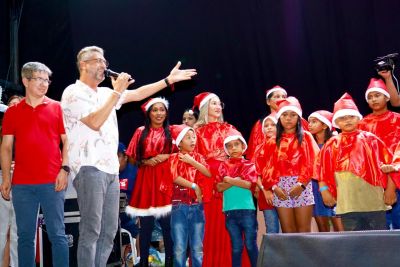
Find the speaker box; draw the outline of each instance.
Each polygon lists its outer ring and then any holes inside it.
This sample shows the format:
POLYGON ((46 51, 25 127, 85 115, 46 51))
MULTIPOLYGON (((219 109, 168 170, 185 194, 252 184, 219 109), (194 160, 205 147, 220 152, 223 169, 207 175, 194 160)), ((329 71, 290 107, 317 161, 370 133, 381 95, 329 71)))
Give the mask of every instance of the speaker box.
POLYGON ((362 231, 358 232, 351 232, 309 233, 287 234, 270 234, 264 235, 260 249, 257 266, 260 267, 266 266, 271 267, 292 266, 323 267, 335 266, 340 267, 344 266, 361 267, 377 266, 394 267, 400 266, 400 253, 397 251, 400 246, 400 231, 362 231))

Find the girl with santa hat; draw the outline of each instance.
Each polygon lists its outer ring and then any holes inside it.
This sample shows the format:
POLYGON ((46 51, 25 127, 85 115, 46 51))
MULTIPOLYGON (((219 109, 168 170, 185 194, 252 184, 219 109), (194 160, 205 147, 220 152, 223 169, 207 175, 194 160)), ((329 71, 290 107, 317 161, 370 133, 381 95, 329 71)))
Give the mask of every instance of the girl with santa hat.
MULTIPOLYGON (((268 117, 264 117, 256 121, 253 127, 250 136, 248 144, 248 148, 246 152, 246 156, 248 159, 252 159, 256 150, 257 146, 263 143, 264 139, 263 126, 263 120, 268 117)), ((269 111, 271 114, 276 112, 278 108, 277 105, 277 101, 283 100, 287 97, 287 93, 285 89, 278 85, 277 85, 265 91, 266 100, 266 104, 269 108, 269 111)))
POLYGON ((170 228, 171 194, 169 195, 167 183, 164 181, 169 178, 170 174, 168 159, 173 150, 171 134, 168 118, 168 110, 169 104, 167 100, 163 98, 152 98, 142 105, 141 107, 145 115, 145 125, 138 128, 133 135, 126 153, 129 156, 138 164, 138 169, 136 182, 129 205, 125 210, 129 215, 139 216, 140 220, 140 266, 148 266, 149 247, 151 240, 151 235, 155 221, 157 218, 162 228, 166 256, 165 257, 165 266, 172 266, 172 242, 170 228))
MULTIPOLYGON (((318 180, 312 179, 312 184, 314 199, 315 203, 313 211, 313 215, 316 221, 318 228, 319 232, 330 232, 330 226, 329 221, 331 220, 334 230, 335 231, 342 231, 344 230, 339 216, 336 216, 335 212, 333 207, 328 207, 324 205, 321 194, 319 190, 318 180)), ((312 134, 320 149, 333 135, 332 124, 333 113, 325 110, 319 110, 310 114, 308 118, 309 126, 309 131, 312 134)))
POLYGON ((310 180, 312 176, 314 161, 318 153, 318 147, 310 133, 303 130, 301 122, 302 111, 300 104, 296 98, 292 97, 286 99, 278 102, 278 111, 276 117, 278 118, 276 138, 272 138, 265 142, 263 149, 264 151, 264 166, 259 166, 262 170, 262 184, 265 189, 273 192, 273 199, 269 198, 266 200, 269 205, 273 204, 277 209, 283 233, 298 232, 311 232, 312 206, 314 202, 310 180))
MULTIPOLYGON (((258 186, 255 189, 255 195, 258 201, 257 200, 259 210, 262 211, 266 228, 266 233, 279 233, 280 228, 279 224, 279 220, 277 212, 274 206, 267 203, 266 200, 267 199, 273 200, 273 194, 270 190, 266 190, 262 184, 261 175, 262 169, 260 172, 259 166, 264 166, 264 157, 263 144, 259 144, 256 149, 253 158, 253 162, 255 162, 257 171, 259 175, 257 183, 258 186)), ((277 122, 276 116, 276 112, 274 112, 269 115, 263 119, 262 126, 263 126, 262 131, 266 140, 276 137, 276 126, 277 122)))

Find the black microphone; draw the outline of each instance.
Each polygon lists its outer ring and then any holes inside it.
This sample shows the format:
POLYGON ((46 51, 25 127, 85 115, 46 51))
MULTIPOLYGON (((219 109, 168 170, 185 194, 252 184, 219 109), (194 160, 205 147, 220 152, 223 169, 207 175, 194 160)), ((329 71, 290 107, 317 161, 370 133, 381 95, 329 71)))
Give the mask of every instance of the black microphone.
MULTIPOLYGON (((110 69, 105 69, 104 73, 106 77, 110 77, 119 78, 117 77, 121 74, 119 73, 118 73, 114 71, 113 71, 110 69)), ((128 81, 134 80, 132 78, 128 78, 130 79, 128 81)))

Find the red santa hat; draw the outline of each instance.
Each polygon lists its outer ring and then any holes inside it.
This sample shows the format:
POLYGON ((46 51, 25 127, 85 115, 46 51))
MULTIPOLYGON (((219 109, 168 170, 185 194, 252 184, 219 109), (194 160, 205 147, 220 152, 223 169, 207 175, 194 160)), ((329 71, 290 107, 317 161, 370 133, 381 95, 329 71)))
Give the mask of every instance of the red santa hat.
POLYGON ((276 112, 272 112, 272 113, 264 118, 261 125, 262 125, 262 131, 265 135, 265 130, 264 125, 266 120, 268 119, 274 122, 274 124, 277 124, 276 112))
POLYGON ((169 103, 166 99, 161 97, 156 97, 158 98, 152 98, 147 101, 143 104, 141 106, 142 111, 146 114, 149 109, 153 104, 158 103, 162 103, 166 107, 167 111, 169 107, 169 103))
POLYGON ((369 85, 366 91, 365 96, 366 101, 368 102, 368 94, 371 92, 377 92, 381 93, 387 97, 390 98, 390 95, 383 80, 381 79, 371 78, 370 81, 369 85))
POLYGON ((267 89, 265 93, 266 93, 266 99, 268 99, 269 95, 277 91, 281 91, 282 92, 286 95, 287 95, 287 93, 285 89, 278 85, 275 86, 270 89, 267 89))
POLYGON ((231 129, 228 133, 227 137, 224 140, 224 149, 227 155, 229 155, 228 151, 226 147, 227 143, 231 142, 229 141, 239 140, 244 144, 244 148, 243 152, 245 152, 247 149, 247 144, 241 133, 235 129, 231 129))
POLYGON ((286 111, 292 111, 296 113, 301 117, 302 117, 302 109, 300 104, 297 98, 291 96, 277 102, 278 107, 278 111, 276 115, 276 118, 279 119, 283 112, 284 113, 286 111))
POLYGON ((209 92, 204 92, 195 96, 194 101, 193 108, 191 109, 195 109, 196 106, 199 110, 212 98, 217 97, 219 97, 213 93, 209 92))
POLYGON ((330 112, 325 110, 319 110, 314 112, 309 115, 308 119, 309 121, 311 117, 313 117, 319 120, 323 123, 327 125, 331 131, 332 129, 332 123, 333 113, 330 112))
POLYGON ((335 122, 336 119, 340 117, 349 116, 347 115, 353 116, 357 116, 361 121, 362 117, 354 101, 350 95, 346 92, 339 100, 335 102, 334 107, 334 114, 332 119, 332 123, 333 127, 338 128, 339 128, 335 122))
POLYGON ((179 149, 179 145, 182 140, 188 131, 191 130, 194 132, 195 132, 193 128, 188 126, 184 124, 180 124, 182 125, 172 125, 171 128, 171 134, 173 141, 173 142, 179 149))

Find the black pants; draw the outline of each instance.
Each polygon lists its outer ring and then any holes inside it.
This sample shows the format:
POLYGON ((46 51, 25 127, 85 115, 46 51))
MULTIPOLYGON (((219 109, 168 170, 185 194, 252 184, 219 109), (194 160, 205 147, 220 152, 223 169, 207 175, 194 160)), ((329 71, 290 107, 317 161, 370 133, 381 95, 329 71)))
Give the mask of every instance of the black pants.
MULTIPOLYGON (((148 265, 148 259, 152 233, 154 226, 155 220, 155 216, 144 216, 140 218, 140 236, 139 240, 140 246, 140 266, 147 267, 148 265)), ((170 229, 170 214, 157 219, 159 222, 162 229, 164 243, 165 249, 165 267, 172 267, 173 261, 173 247, 170 229)))

